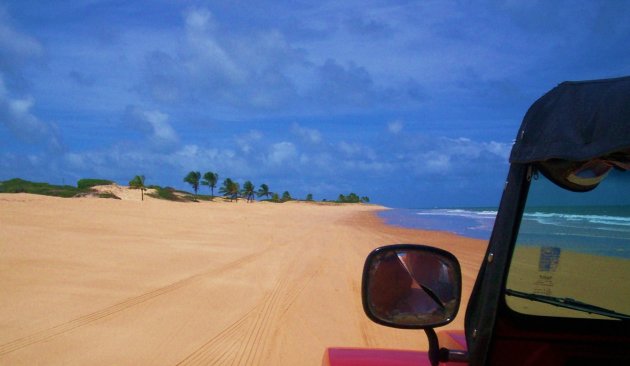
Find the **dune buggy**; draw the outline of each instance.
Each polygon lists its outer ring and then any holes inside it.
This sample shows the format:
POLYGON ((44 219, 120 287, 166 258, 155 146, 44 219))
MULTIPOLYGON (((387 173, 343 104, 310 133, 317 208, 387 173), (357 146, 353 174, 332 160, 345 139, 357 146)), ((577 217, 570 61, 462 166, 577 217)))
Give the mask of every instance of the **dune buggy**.
POLYGON ((398 328, 423 329, 430 340, 428 352, 369 349, 330 348, 325 351, 323 365, 431 365, 446 364, 495 365, 590 365, 602 364, 630 365, 630 172, 630 76, 613 79, 562 83, 537 100, 526 113, 510 155, 510 168, 491 237, 465 315, 465 330, 437 334, 433 328, 447 324, 457 315, 461 294, 461 275, 458 261, 452 254, 440 249, 418 245, 391 245, 376 249, 367 258, 364 269, 362 293, 364 309, 369 318, 380 324, 398 328))

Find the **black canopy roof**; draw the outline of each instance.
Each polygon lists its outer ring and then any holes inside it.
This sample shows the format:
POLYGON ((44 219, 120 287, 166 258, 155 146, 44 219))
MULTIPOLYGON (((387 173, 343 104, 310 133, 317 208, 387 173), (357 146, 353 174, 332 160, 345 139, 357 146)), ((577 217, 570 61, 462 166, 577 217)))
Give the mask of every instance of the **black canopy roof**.
POLYGON ((556 159, 575 161, 586 161, 612 152, 630 148, 630 76, 620 78, 575 82, 563 82, 536 101, 529 109, 524 118, 510 157, 510 163, 528 163, 556 159))

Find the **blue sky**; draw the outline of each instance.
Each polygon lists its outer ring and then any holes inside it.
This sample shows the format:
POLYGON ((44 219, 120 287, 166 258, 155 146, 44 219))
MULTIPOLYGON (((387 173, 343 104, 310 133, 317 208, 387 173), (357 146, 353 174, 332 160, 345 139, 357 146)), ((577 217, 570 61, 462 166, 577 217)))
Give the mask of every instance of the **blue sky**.
POLYGON ((288 191, 299 199, 311 192, 316 199, 334 199, 341 193, 353 192, 392 207, 496 206, 508 168, 507 158, 520 121, 532 102, 559 82, 630 75, 630 2, 624 1, 296 1, 66 1, 52 2, 21 0, 0 3, 0 180, 19 177, 31 180, 71 184, 84 177, 108 178, 125 185, 135 174, 144 174, 148 184, 187 188, 182 178, 191 170, 219 172, 220 177, 269 185, 272 191, 288 191))

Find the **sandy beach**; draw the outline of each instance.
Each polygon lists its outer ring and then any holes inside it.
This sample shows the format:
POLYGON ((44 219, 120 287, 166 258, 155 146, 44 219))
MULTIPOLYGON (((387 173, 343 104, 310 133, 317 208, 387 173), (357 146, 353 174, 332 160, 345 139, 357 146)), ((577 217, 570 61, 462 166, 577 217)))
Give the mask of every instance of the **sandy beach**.
POLYGON ((257 365, 320 365, 325 347, 372 347, 420 350, 428 348, 422 331, 390 329, 373 323, 363 314, 360 293, 363 260, 374 247, 396 243, 421 243, 448 249, 459 258, 463 270, 464 300, 457 319, 445 328, 462 329, 465 307, 487 242, 444 233, 404 229, 385 225, 374 214, 383 207, 368 205, 341 205, 289 202, 284 204, 211 202, 181 203, 148 198, 141 202, 137 191, 121 200, 92 198, 67 199, 23 194, 0 194, 0 365, 62 364, 67 365, 190 365, 194 364, 257 365))

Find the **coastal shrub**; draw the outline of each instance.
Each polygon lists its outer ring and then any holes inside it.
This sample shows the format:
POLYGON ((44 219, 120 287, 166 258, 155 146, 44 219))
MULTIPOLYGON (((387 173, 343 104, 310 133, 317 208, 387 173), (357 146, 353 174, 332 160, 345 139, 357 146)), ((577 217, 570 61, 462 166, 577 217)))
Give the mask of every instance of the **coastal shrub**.
MULTIPOLYGON (((197 200, 200 201, 212 201, 214 200, 214 196, 212 195, 204 195, 198 194, 196 197, 197 200)), ((194 200, 194 197, 191 197, 191 200, 194 200)))
POLYGON ((72 186, 66 185, 53 185, 46 183, 38 183, 25 180, 18 178, 0 182, 0 193, 26 193, 44 195, 62 197, 73 197, 82 192, 82 191, 72 186))
POLYGON ((121 198, 110 192, 101 192, 103 193, 99 193, 98 196, 99 198, 103 198, 116 199, 120 200, 121 198))
POLYGON ((365 196, 361 197, 354 193, 351 193, 346 196, 342 194, 340 194, 337 200, 338 203, 365 203, 369 202, 369 197, 365 196))
POLYGON ((306 201, 310 201, 308 202, 314 201, 313 196, 313 195, 309 193, 308 195, 307 193, 306 200, 306 201))
POLYGON ((174 194, 174 189, 170 187, 166 187, 164 188, 160 186, 155 185, 151 185, 147 187, 155 191, 155 193, 148 193, 147 195, 151 197, 161 199, 175 201, 181 201, 178 196, 174 194))
POLYGON ((147 193, 148 196, 155 198, 179 202, 197 202, 197 199, 204 197, 194 197, 191 193, 183 191, 177 190, 171 187, 163 187, 156 185, 151 185, 146 187, 155 191, 151 193, 147 193))
POLYGON ((114 184, 114 182, 109 180, 101 179, 94 179, 88 178, 86 179, 80 179, 77 183, 78 190, 79 189, 86 189, 99 185, 107 185, 114 184))

